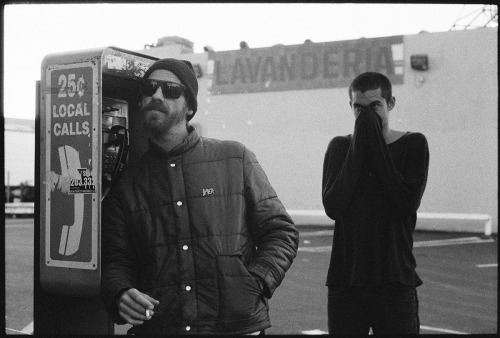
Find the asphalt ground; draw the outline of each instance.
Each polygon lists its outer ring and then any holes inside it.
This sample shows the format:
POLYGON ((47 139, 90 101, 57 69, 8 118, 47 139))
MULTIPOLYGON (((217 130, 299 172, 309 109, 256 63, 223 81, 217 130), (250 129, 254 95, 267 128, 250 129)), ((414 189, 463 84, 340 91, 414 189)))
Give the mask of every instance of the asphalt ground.
MULTIPOLYGON (((492 334, 498 331, 497 309, 498 301, 497 275, 498 247, 496 236, 488 238, 480 234, 428 232, 414 232, 414 253, 418 264, 417 271, 425 283, 417 289, 420 303, 421 334, 492 334)), ((300 226, 300 245, 298 255, 283 282, 269 302, 272 327, 265 332, 268 334, 327 334, 326 308, 327 302, 326 274, 329 262, 333 230, 327 227, 300 226)), ((6 290, 5 309, 6 335, 32 333, 33 320, 33 219, 7 219, 5 231, 5 284, 6 290)), ((115 326, 115 334, 125 334, 129 325, 115 326)))

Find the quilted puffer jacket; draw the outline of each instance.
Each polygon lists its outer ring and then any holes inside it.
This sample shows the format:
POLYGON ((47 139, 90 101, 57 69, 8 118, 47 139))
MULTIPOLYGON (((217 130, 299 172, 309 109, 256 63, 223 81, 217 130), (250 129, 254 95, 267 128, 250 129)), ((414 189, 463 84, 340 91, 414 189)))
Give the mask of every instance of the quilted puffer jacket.
POLYGON ((298 246, 298 232, 252 152, 238 142, 217 140, 201 137, 193 127, 182 144, 167 153, 151 142, 149 151, 134 165, 130 167, 104 202, 102 220, 102 262, 101 294, 104 304, 116 323, 126 323, 119 315, 115 302, 124 290, 133 287, 159 301, 152 319, 132 329, 137 333, 156 334, 188 333, 193 334, 222 333, 243 334, 262 330, 271 326, 268 313, 268 300, 282 281, 296 254, 298 246))

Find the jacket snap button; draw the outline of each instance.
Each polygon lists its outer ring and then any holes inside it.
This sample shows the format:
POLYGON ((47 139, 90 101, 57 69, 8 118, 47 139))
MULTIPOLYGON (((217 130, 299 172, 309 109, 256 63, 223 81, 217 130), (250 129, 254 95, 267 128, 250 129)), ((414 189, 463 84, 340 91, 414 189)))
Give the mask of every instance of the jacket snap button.
POLYGON ((185 329, 186 331, 190 331, 191 329, 190 325, 189 327, 188 325, 185 329))
POLYGON ((184 250, 188 250, 188 246, 187 245, 183 245, 182 249, 184 250))
POLYGON ((175 167, 176 166, 175 163, 171 163, 170 165, 171 167, 175 167))
POLYGON ((191 290, 191 286, 186 286, 186 289, 185 287, 186 291, 190 291, 191 290))
POLYGON ((182 201, 178 201, 177 204, 178 206, 182 206, 183 202, 182 204, 182 201))

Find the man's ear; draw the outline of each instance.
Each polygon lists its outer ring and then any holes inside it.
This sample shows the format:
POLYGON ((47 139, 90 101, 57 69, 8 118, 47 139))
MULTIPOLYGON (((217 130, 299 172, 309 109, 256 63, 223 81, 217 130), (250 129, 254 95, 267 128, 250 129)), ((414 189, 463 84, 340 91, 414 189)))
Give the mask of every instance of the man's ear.
POLYGON ((352 101, 350 99, 349 104, 352 109, 352 101))
POLYGON ((394 96, 392 96, 388 103, 388 109, 389 111, 393 109, 395 106, 396 100, 394 96))

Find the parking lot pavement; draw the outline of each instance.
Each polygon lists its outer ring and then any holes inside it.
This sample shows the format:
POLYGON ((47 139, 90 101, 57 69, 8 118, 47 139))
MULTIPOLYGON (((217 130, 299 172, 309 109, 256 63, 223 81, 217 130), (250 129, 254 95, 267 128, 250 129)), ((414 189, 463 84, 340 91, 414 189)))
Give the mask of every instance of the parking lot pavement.
MULTIPOLYGON (((417 270, 424 283, 419 289, 421 334, 497 333, 497 237, 487 238, 481 235, 452 233, 416 232, 414 253, 418 264, 417 270)), ((327 332, 326 309, 326 301, 327 289, 325 285, 326 275, 329 262, 333 230, 325 227, 299 227, 300 235, 300 245, 298 255, 284 280, 269 302, 272 327, 265 332, 269 334, 319 334, 327 332)), ((7 220, 5 233, 6 287, 6 334, 28 333, 32 330, 33 310, 33 220, 7 220)), ((128 326, 115 326, 115 334, 125 334, 128 326)))
MULTIPOLYGON (((497 332, 497 253, 498 246, 496 237, 486 237, 481 234, 434 232, 414 232, 414 253, 417 263, 417 272, 425 283, 417 289, 420 303, 421 334, 493 333, 497 332)), ((284 314, 292 310, 300 320, 305 316, 299 315, 313 310, 319 317, 309 318, 301 322, 300 326, 313 330, 327 331, 326 314, 326 286, 324 286, 331 250, 333 230, 322 227, 301 227, 299 254, 278 292, 279 298, 273 302, 286 304, 283 311, 284 325, 277 330, 286 331, 297 322, 284 314), (302 294, 294 300, 285 294, 302 294)), ((293 333, 299 333, 296 328, 293 333)))

